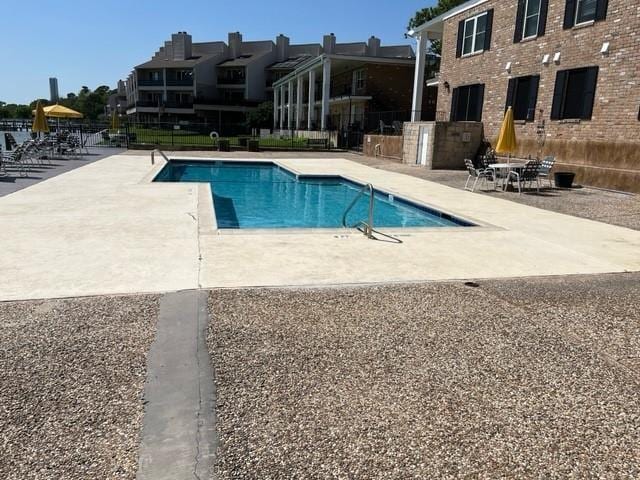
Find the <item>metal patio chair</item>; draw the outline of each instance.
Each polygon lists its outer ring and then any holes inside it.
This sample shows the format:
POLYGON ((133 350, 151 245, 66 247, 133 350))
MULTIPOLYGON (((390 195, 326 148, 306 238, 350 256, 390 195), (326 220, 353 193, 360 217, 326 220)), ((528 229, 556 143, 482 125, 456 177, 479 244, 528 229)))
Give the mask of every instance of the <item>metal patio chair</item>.
POLYGON ((551 175, 550 171, 553 167, 555 163, 555 156, 547 156, 542 160, 539 172, 539 177, 543 178, 548 180, 550 188, 554 187, 552 186, 551 175))
POLYGON ((469 175, 465 184, 464 189, 469 191, 474 192, 475 189, 479 181, 483 181, 485 185, 490 182, 494 184, 494 189, 496 180, 494 169, 479 169, 474 167, 473 161, 469 159, 465 159, 465 165, 468 171, 469 175), (474 178, 473 185, 469 189, 469 182, 474 178))
POLYGON ((535 181, 536 183, 536 189, 539 193, 540 187, 540 181, 539 172, 541 164, 538 160, 532 160, 527 162, 522 169, 508 171, 507 179, 507 183, 511 184, 515 180, 518 186, 518 193, 521 194, 524 187, 525 189, 528 182, 531 187, 535 181))

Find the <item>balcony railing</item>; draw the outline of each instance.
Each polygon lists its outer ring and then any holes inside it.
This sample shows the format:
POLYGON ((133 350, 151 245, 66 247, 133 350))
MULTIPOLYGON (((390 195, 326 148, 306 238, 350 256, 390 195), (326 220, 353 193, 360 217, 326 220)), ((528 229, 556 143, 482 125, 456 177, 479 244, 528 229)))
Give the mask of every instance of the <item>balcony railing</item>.
POLYGON ((159 103, 157 100, 148 100, 146 101, 137 101, 135 104, 136 107, 151 108, 156 108, 160 105, 162 105, 162 102, 159 103))
POLYGON ((262 102, 242 99, 214 99, 196 98, 194 102, 197 105, 214 105, 237 106, 242 106, 253 107, 257 106, 262 102))
POLYGON ((164 80, 162 79, 138 79, 138 86, 148 86, 146 87, 153 86, 164 86, 164 80))
POLYGON ((172 79, 173 78, 168 78, 167 81, 167 86, 193 86, 193 78, 188 78, 180 79, 176 78, 172 79))
POLYGON ((246 83, 246 78, 243 76, 221 76, 217 77, 217 82, 220 86, 220 84, 233 85, 242 85, 246 83))
POLYGON ((194 103, 192 102, 180 101, 168 101, 164 103, 164 107, 167 108, 188 109, 192 109, 194 105, 194 103))

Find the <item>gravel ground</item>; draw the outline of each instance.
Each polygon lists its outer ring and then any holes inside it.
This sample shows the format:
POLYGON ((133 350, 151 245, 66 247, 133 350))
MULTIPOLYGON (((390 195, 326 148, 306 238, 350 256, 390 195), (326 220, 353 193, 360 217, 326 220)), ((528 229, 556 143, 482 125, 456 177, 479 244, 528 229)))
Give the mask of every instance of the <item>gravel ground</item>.
MULTIPOLYGON (((517 192, 488 191, 476 190, 477 193, 501 198, 535 207, 630 228, 640 231, 640 195, 635 195, 589 188, 578 188, 569 190, 544 188, 539 194, 533 190, 518 196, 517 192)), ((466 171, 452 170, 439 170, 433 171, 422 168, 383 159, 352 155, 348 159, 376 168, 402 173, 446 185, 454 188, 463 189, 468 175, 466 171)))
POLYGON ((285 290, 217 290, 210 295, 212 318, 208 341, 215 371, 220 442, 216 479, 342 478, 640 478, 640 374, 638 369, 640 274, 591 277, 573 277, 482 282, 478 289, 455 283, 331 289, 285 290))
POLYGON ((0 457, 0 479, 135 479, 137 466, 138 437, 143 412, 142 395, 145 378, 146 354, 155 333, 158 304, 156 296, 133 296, 129 297, 100 297, 81 299, 0 303, 0 435, 2 450, 0 457))

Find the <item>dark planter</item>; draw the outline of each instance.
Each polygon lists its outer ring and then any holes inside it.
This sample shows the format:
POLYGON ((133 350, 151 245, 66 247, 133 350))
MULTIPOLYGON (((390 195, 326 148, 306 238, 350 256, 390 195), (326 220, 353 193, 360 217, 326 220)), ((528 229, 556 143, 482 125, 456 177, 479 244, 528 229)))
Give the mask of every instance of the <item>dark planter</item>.
POLYGON ((231 151, 230 150, 230 145, 229 140, 224 139, 220 139, 218 142, 218 151, 227 152, 231 151))
POLYGON ((555 183, 556 187, 561 188, 571 188, 575 177, 575 173, 571 172, 555 172, 554 175, 555 183))
POLYGON ((258 152, 259 150, 259 140, 249 140, 247 146, 248 144, 248 151, 251 152, 258 152))
POLYGON ((247 143, 249 139, 246 137, 239 137, 238 139, 238 143, 240 147, 247 147, 247 143))

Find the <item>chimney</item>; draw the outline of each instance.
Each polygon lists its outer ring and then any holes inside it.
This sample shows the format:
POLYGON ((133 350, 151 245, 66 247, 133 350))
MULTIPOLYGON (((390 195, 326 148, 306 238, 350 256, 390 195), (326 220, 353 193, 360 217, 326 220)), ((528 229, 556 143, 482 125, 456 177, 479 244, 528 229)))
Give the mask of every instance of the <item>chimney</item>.
POLYGON ((173 50, 172 55, 168 58, 175 60, 183 60, 188 59, 192 57, 192 37, 186 32, 179 32, 172 35, 171 43, 172 43, 173 50))
POLYGON ((372 56, 374 57, 379 55, 380 53, 381 40, 375 36, 371 36, 368 41, 368 50, 367 54, 368 56, 372 56))
POLYGON ((323 38, 323 49, 324 53, 328 54, 332 54, 335 53, 336 39, 334 33, 330 33, 332 34, 326 35, 323 38))
POLYGON ((228 34, 228 42, 229 48, 232 58, 238 58, 241 54, 242 38, 242 34, 239 32, 233 32, 228 34))
POLYGON ((284 34, 279 34, 276 39, 276 43, 277 61, 280 62, 287 60, 289 57, 289 49, 290 41, 289 37, 282 35, 284 34))

